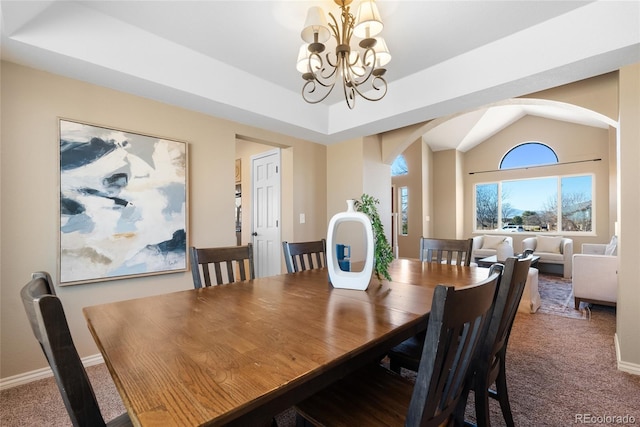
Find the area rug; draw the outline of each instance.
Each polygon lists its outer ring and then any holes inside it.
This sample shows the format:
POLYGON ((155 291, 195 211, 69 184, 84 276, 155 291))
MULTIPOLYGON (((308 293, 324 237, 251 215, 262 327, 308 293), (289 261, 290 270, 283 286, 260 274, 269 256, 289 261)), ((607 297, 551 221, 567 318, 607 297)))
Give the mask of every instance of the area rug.
POLYGON ((590 316, 590 305, 582 301, 578 310, 576 310, 571 279, 567 279, 560 276, 545 274, 539 274, 538 281, 538 287, 541 299, 541 305, 538 312, 570 318, 587 320, 590 316))

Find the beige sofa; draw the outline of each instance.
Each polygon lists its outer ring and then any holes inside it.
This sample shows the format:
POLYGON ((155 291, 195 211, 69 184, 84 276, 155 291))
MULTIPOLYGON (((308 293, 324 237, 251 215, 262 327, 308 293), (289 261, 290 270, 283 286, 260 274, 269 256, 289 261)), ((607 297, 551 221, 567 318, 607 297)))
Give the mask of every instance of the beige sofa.
POLYGON ((618 262, 617 253, 617 238, 614 236, 609 244, 582 244, 582 253, 573 255, 573 289, 575 301, 575 307, 578 308, 581 301, 605 305, 615 306, 617 302, 617 284, 618 286, 617 273, 618 262))
POLYGON ((472 254, 472 261, 473 261, 490 256, 497 255, 498 247, 501 245, 508 245, 511 249, 506 248, 504 260, 505 258, 513 255, 513 239, 511 236, 491 235, 481 235, 473 237, 472 254))
POLYGON ((560 236, 534 236, 536 237, 525 238, 522 242, 522 251, 529 249, 533 250, 533 254, 540 257, 536 267, 542 272, 558 273, 563 275, 564 278, 571 278, 572 273, 573 251, 573 240, 560 236))

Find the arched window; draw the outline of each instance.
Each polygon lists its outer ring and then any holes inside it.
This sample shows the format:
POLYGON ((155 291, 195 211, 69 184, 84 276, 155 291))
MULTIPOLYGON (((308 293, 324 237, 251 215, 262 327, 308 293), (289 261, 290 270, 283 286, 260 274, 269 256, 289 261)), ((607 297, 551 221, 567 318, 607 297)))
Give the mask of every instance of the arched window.
POLYGON ((558 163, 558 158, 553 149, 546 145, 539 142, 528 142, 519 145, 513 148, 504 155, 500 164, 500 169, 506 169, 532 166, 536 166, 554 164, 558 163))
POLYGON ((516 146, 504 155, 500 163, 500 170, 511 169, 508 179, 496 179, 475 184, 475 231, 493 230, 498 232, 563 233, 593 233, 593 203, 595 197, 594 174, 554 174, 550 171, 561 171, 561 169, 540 168, 540 173, 527 172, 526 176, 518 177, 518 169, 533 168, 539 166, 559 165, 557 154, 548 146, 539 142, 528 142, 516 146))
POLYGON ((398 155, 394 161, 391 166, 391 176, 395 176, 406 175, 408 174, 408 169, 406 161, 403 155, 401 154, 399 155, 398 155))

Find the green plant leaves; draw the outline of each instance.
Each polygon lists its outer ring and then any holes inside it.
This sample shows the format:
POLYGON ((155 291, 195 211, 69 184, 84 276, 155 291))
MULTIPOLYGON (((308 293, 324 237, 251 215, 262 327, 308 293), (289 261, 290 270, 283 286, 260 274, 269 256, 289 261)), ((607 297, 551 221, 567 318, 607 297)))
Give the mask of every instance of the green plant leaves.
POLYGON ((374 252, 375 263, 374 264, 374 270, 378 279, 381 280, 384 278, 390 281, 392 280, 388 271, 388 267, 394 258, 392 249, 385 235, 384 230, 377 208, 379 200, 367 194, 363 194, 360 200, 355 200, 355 206, 356 210, 365 214, 371 219, 375 243, 374 252))

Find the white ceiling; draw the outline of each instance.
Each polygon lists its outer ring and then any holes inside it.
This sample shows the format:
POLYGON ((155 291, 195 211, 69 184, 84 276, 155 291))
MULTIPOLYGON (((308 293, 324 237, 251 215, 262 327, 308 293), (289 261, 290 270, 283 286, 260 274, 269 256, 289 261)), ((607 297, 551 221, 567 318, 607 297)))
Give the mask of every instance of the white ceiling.
POLYGON ((339 8, 331 1, 16 1, 0 0, 2 33, 2 59, 216 116, 325 144, 386 131, 444 116, 423 138, 435 149, 457 148, 464 151, 526 114, 604 127, 611 123, 587 111, 518 100, 501 101, 612 71, 640 60, 640 1, 401 1, 381 0, 377 2, 385 24, 383 34, 394 58, 387 67, 388 95, 378 103, 357 99, 355 110, 349 110, 339 95, 333 95, 324 104, 309 105, 300 98, 303 81, 295 69, 295 60, 301 43, 300 32, 309 5, 319 5, 335 14, 339 8))

